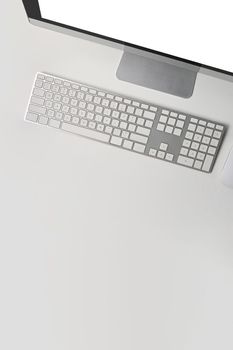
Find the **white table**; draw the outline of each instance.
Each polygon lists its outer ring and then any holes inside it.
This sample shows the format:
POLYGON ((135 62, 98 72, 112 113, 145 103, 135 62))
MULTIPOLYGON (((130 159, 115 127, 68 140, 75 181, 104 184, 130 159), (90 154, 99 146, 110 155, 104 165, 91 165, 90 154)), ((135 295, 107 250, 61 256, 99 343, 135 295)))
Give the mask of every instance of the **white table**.
POLYGON ((199 74, 193 98, 185 100, 118 81, 114 74, 123 52, 32 26, 28 23, 20 0, 2 2, 0 24, 1 48, 0 205, 1 210, 0 231, 0 273, 1 277, 0 296, 0 348, 6 350, 20 349, 27 350, 143 350, 207 350, 233 350, 233 191, 223 186, 220 181, 220 173, 233 141, 233 84, 199 74), (25 123, 23 119, 35 71, 48 72, 116 91, 226 123, 230 126, 213 172, 209 175, 155 160, 61 132, 25 123))

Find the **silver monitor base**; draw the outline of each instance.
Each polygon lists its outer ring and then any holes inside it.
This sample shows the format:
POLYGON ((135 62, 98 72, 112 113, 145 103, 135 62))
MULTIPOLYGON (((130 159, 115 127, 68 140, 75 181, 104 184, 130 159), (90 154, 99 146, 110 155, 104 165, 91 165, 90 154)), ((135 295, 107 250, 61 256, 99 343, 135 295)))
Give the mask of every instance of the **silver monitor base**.
POLYGON ((148 54, 148 57, 143 55, 132 52, 124 51, 122 58, 117 71, 117 78, 124 81, 132 83, 149 88, 157 90, 184 98, 188 98, 192 96, 195 84, 197 73, 200 68, 186 63, 155 55, 148 54))

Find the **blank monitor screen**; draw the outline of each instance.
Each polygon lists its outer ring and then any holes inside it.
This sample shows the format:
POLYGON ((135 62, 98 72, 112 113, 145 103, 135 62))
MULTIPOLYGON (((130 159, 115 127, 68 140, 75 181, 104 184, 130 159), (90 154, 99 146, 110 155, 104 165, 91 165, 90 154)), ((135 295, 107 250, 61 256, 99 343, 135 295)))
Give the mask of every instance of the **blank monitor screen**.
POLYGON ((50 20, 133 44, 210 66, 230 72, 233 72, 233 51, 231 41, 231 36, 233 29, 232 12, 230 8, 230 1, 224 0, 220 2, 196 0, 192 2, 185 0, 179 0, 173 1, 169 0, 145 0, 141 1, 119 0, 115 1, 105 0, 39 0, 42 18, 50 20))

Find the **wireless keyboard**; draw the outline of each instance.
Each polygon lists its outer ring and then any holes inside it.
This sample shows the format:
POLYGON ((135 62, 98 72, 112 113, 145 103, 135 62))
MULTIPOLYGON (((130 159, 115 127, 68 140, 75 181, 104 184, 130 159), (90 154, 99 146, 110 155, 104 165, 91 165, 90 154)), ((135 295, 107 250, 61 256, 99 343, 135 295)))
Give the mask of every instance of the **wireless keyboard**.
POLYGON ((148 156, 184 166, 204 172, 211 172, 224 136, 226 128, 223 124, 156 105, 148 103, 97 88, 38 72, 35 79, 25 119, 27 121, 59 129, 109 144, 148 156))

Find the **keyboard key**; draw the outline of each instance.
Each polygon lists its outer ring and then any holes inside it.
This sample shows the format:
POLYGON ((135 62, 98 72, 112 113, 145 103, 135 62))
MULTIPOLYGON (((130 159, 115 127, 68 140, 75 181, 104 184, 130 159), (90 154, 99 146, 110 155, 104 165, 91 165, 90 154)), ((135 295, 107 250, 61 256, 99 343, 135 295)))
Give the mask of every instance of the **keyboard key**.
POLYGON ((50 90, 51 86, 51 84, 47 82, 46 81, 43 85, 43 88, 46 90, 50 90))
POLYGON ((149 129, 142 127, 138 126, 136 130, 137 133, 147 136, 149 136, 150 132, 150 129, 149 129))
POLYGON ((136 121, 136 117, 131 115, 130 117, 129 115, 128 121, 131 123, 135 123, 136 121))
POLYGON ((207 150, 207 145, 201 144, 200 147, 200 151, 202 152, 206 152, 207 150))
POLYGON ((191 123, 188 125, 188 130, 191 131, 195 131, 196 127, 196 125, 191 123))
MULTIPOLYGON (((91 129, 95 129, 96 125, 96 123, 91 121, 91 122, 88 123, 88 127, 91 129)), ((106 133, 106 128, 105 131, 106 133)))
POLYGON ((202 135, 196 134, 194 136, 194 141, 201 142, 202 138, 202 135))
POLYGON ((29 110, 30 112, 34 112, 38 114, 43 114, 43 116, 46 112, 46 108, 34 105, 29 105, 29 110))
POLYGON ((188 149, 183 147, 182 147, 180 151, 180 154, 186 156, 188 153, 188 149))
POLYGON ((165 157, 166 160, 171 161, 173 160, 174 156, 173 154, 169 153, 167 153, 165 157))
POLYGON ((126 112, 130 114, 133 114, 135 110, 135 108, 131 106, 128 106, 126 112))
POLYGON ((165 125, 160 123, 157 125, 157 130, 162 131, 164 131, 165 125))
POLYGON ((138 124, 136 125, 140 125, 143 126, 145 121, 143 118, 138 118, 136 123, 138 124))
MULTIPOLYGON (((110 108, 113 109, 117 109, 118 105, 118 103, 114 101, 113 100, 110 104, 110 108)), ((94 102, 96 103, 100 103, 95 101, 97 100, 95 99, 98 99, 98 97, 95 97, 94 102)))
POLYGON ((38 115, 33 113, 27 113, 26 117, 26 121, 27 120, 34 122, 37 122, 38 115))
MULTIPOLYGON (((121 113, 120 118, 122 121, 127 121, 128 117, 128 114, 124 113, 121 113)), ((135 119, 136 121, 136 116, 135 119)))
POLYGON ((45 95, 45 91, 41 89, 37 88, 39 89, 35 88, 33 91, 33 95, 39 96, 42 97, 45 95))
POLYGON ((217 138, 218 140, 221 136, 221 132, 219 131, 214 131, 213 137, 217 138))
POLYGON ((120 128, 126 130, 128 125, 126 122, 121 122, 119 126, 120 128))
POLYGON ((196 124, 198 121, 196 118, 191 118, 191 122, 196 124))
POLYGON ((165 158, 165 152, 161 151, 158 151, 157 156, 158 158, 163 159, 165 158))
POLYGON ((216 147, 218 146, 219 140, 215 139, 212 139, 210 145, 216 147))
POLYGON ((205 133, 206 136, 212 136, 213 132, 213 130, 209 128, 206 128, 205 133))
POLYGON ((190 150, 188 156, 192 158, 195 158, 197 153, 196 151, 192 150, 190 150))
POLYGON ((145 146, 141 145, 142 144, 135 143, 133 149, 135 151, 140 153, 144 153, 145 149, 145 146))
POLYGON ((177 120, 176 127, 181 128, 183 128, 184 124, 184 121, 180 120, 177 120))
POLYGON ((155 157, 157 152, 157 150, 151 148, 149 151, 149 155, 155 157))
POLYGON ((35 84, 36 87, 41 88, 43 85, 43 81, 41 80, 37 80, 35 84))
POLYGON ((112 126, 114 127, 118 127, 119 125, 119 121, 115 119, 113 119, 111 123, 112 126))
POLYGON ((205 129, 203 128, 205 127, 199 126, 198 126, 196 130, 196 132, 201 133, 199 134, 203 134, 205 129))
POLYGON ((43 116, 40 116, 38 120, 39 123, 45 125, 47 125, 48 121, 48 118, 43 116))
POLYGON ((211 128, 214 128, 215 126, 215 124, 210 122, 208 122, 207 126, 211 128))
POLYGON ((54 92, 58 92, 60 88, 58 85, 52 85, 51 91, 52 90, 54 92))
POLYGON ((210 142, 210 138, 208 137, 204 137, 203 136, 202 143, 207 144, 211 143, 210 142))
MULTIPOLYGON (((77 115, 78 111, 78 109, 73 107, 73 109, 72 107, 70 113, 73 115, 77 115)), ((56 109, 55 106, 54 108, 56 109)))
POLYGON ((45 79, 47 80, 45 81, 52 82, 53 82, 53 78, 52 77, 48 77, 48 75, 45 79))
POLYGON ((122 142, 122 138, 116 136, 112 136, 110 142, 112 144, 119 146, 121 146, 122 142))
POLYGON ((138 142, 145 144, 147 143, 148 139, 148 137, 146 137, 133 133, 131 133, 130 138, 130 140, 138 142))
MULTIPOLYGON (((117 111, 113 111, 112 113, 112 117, 115 118, 119 118, 120 113, 117 111)), ((101 112, 100 111, 100 113, 101 113, 101 112)))
MULTIPOLYGON (((102 124, 97 124, 97 130, 101 132, 105 131, 104 130, 104 125, 102 124)), ((82 125, 82 120, 81 123, 82 125)), ((84 121, 85 123, 85 120, 84 121)))
POLYGON ((153 122, 149 120, 146 120, 145 125, 145 127, 152 128, 153 124, 153 122))
POLYGON ((88 112, 86 117, 87 117, 88 120, 93 120, 94 118, 94 113, 88 112))
POLYGON ((136 129, 136 125, 132 124, 129 124, 128 129, 129 131, 134 132, 136 129))
POLYGON ((87 137, 100 141, 105 142, 109 142, 110 137, 111 136, 97 131, 91 130, 77 126, 71 124, 63 123, 62 124, 61 128, 66 131, 77 134, 83 136, 87 137))
POLYGON ((53 108, 57 111, 59 111, 61 107, 61 104, 59 103, 54 103, 53 108))
POLYGON ((192 142, 191 147, 192 149, 197 150, 199 147, 199 143, 195 142, 192 142))
POLYGON ((61 120, 63 116, 64 115, 60 112, 58 112, 55 114, 55 118, 61 120))
POLYGON ((203 126, 206 126, 207 122, 203 120, 199 120, 199 124, 203 126))
POLYGON ((149 111, 145 111, 143 117, 144 115, 144 118, 152 120, 154 120, 156 115, 154 112, 149 111))
POLYGON ((186 116, 181 114, 179 115, 179 119, 184 120, 186 120, 186 116))
POLYGON ((109 134, 111 134, 113 129, 112 127, 108 126, 106 127, 105 128, 105 132, 109 134))
POLYGON ((65 115, 64 117, 64 121, 69 122, 71 121, 71 116, 69 115, 65 115))
POLYGON ((119 104, 118 109, 119 111, 124 112, 126 111, 126 105, 124 104, 119 104))
POLYGON ((175 128, 173 134, 177 136, 180 136, 182 132, 182 130, 178 128, 175 128))
POLYGON ((208 149, 208 153, 214 155, 216 152, 216 148, 214 147, 209 147, 208 149))
POLYGON ((186 136, 186 138, 191 140, 192 139, 194 134, 191 132, 186 132, 185 138, 186 136))
POLYGON ((49 92, 46 92, 45 96, 47 100, 48 98, 50 101, 53 97, 53 93, 49 92))
POLYGON ((202 169, 204 171, 208 172, 210 170, 212 162, 214 157, 210 155, 207 155, 204 162, 202 169))
POLYGON ((135 115, 141 117, 143 114, 143 110, 138 108, 137 108, 135 112, 135 115))
POLYGON ((120 136, 121 134, 121 130, 116 128, 113 130, 113 134, 116 136, 120 136))
POLYGON ((176 122, 176 119, 174 118, 169 118, 168 120, 168 124, 174 126, 176 122))
MULTIPOLYGON (((45 106, 48 108, 52 108, 53 104, 54 103, 50 100, 48 100, 45 102, 45 106)), ((69 108, 68 107, 68 109, 69 109, 69 108)))
POLYGON ((121 134, 122 138, 129 138, 129 132, 127 131, 122 131, 122 136, 121 134))
POLYGON ((170 134, 172 133, 174 128, 170 126, 166 126, 165 131, 166 132, 170 134))
POLYGON ((108 117, 104 117, 103 122, 105 124, 109 125, 111 121, 112 120, 108 117))
POLYGON ((123 147, 127 149, 131 150, 133 146, 133 142, 128 140, 125 140, 123 143, 123 147))
POLYGON ((196 160, 194 164, 194 168, 199 169, 201 169, 203 163, 201 161, 197 160, 196 160))
POLYGON ((177 162, 180 164, 190 167, 192 167, 194 162, 194 159, 182 156, 179 156, 177 162))
POLYGON ((161 115, 159 121, 162 123, 166 123, 168 118, 167 116, 161 115))
POLYGON ((77 124, 75 125, 79 124, 79 120, 81 120, 77 117, 73 117, 72 119, 72 123, 77 124))
POLYGON ((201 152, 198 152, 197 157, 197 159, 202 160, 204 160, 205 156, 205 154, 201 152))
POLYGON ((189 148, 191 144, 191 141, 185 139, 183 142, 183 146, 189 148))
MULTIPOLYGON (((60 102, 61 100, 61 95, 55 94, 54 97, 54 101, 56 101, 60 102)), ((75 101, 76 105, 77 103, 77 101, 76 100, 72 100, 75 101)))
POLYGON ((56 128, 59 128, 61 123, 60 122, 60 121, 54 119, 50 119, 49 122, 49 126, 56 128))
POLYGON ((167 151, 168 146, 169 145, 165 143, 161 143, 160 146, 160 150, 165 151, 167 151))

